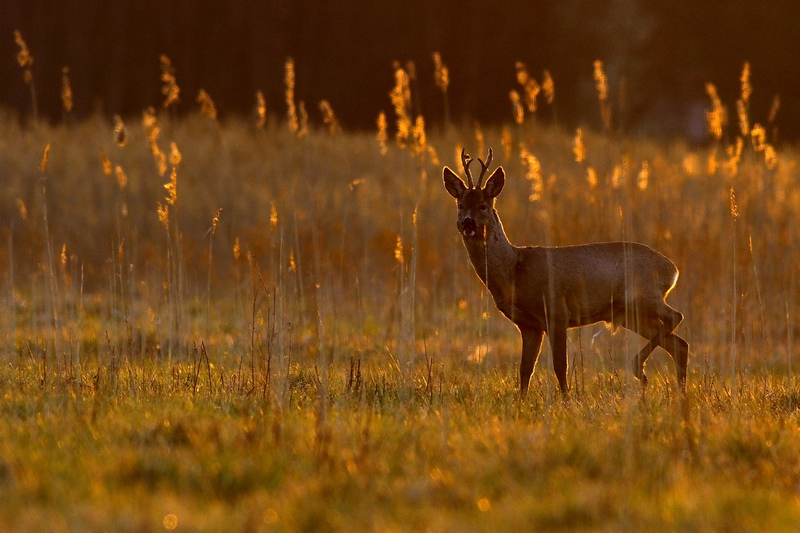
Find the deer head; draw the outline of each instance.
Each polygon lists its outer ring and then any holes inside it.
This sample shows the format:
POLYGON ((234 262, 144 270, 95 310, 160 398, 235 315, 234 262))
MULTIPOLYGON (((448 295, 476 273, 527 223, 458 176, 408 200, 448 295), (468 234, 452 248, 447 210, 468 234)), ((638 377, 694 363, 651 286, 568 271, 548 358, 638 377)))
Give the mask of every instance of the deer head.
POLYGON ((465 239, 479 238, 486 239, 489 234, 500 223, 494 208, 494 200, 500 193, 504 185, 505 175, 502 167, 498 167, 486 181, 485 185, 481 185, 490 165, 493 153, 490 147, 485 161, 477 159, 482 168, 476 184, 473 183, 473 178, 469 168, 473 159, 462 150, 461 157, 465 175, 467 179, 467 186, 457 174, 448 167, 444 167, 443 172, 444 185, 448 193, 456 199, 458 204, 457 228, 465 239))

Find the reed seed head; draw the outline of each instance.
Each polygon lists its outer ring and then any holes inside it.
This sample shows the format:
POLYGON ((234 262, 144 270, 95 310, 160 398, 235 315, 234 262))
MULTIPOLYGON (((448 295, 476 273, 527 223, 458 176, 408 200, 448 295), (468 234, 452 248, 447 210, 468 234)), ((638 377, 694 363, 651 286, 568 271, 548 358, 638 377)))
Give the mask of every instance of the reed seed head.
POLYGON ((215 215, 212 219, 211 226, 210 231, 211 229, 211 233, 212 237, 214 235, 218 225, 220 219, 222 208, 218 208, 215 215))
POLYGON ((604 69, 603 62, 599 60, 595 60, 593 64, 593 75, 600 105, 600 113, 604 128, 607 133, 611 131, 611 122, 612 118, 611 107, 608 102, 609 91, 608 84, 608 80, 604 69))
POLYGON ((266 124, 267 116, 266 117, 267 110, 266 101, 262 91, 256 91, 256 107, 257 119, 256 126, 259 128, 264 128, 266 124))
POLYGON ((521 101, 519 93, 515 90, 511 90, 509 93, 509 97, 511 101, 512 105, 512 113, 516 124, 521 125, 524 121, 524 110, 521 101))
POLYGON ((305 108, 304 102, 302 101, 298 103, 299 119, 299 128, 297 131, 297 135, 299 138, 303 138, 307 136, 309 132, 309 118, 305 108))
POLYGON ((378 130, 376 137, 379 144, 380 150, 380 155, 385 155, 388 151, 387 143, 388 139, 387 127, 388 127, 387 121, 385 113, 380 112, 378 116, 376 121, 378 130))
POLYGON ((174 69, 169 58, 164 53, 160 57, 160 63, 162 87, 161 91, 165 98, 161 106, 166 109, 180 102, 180 90, 177 84, 174 69))
POLYGON ((531 113, 535 112, 537 109, 536 98, 541 91, 541 87, 535 79, 528 74, 525 64, 521 62, 516 62, 515 64, 517 71, 517 81, 524 89, 526 106, 531 113))
POLYGON ((770 144, 766 144, 764 148, 764 153, 765 163, 768 169, 772 170, 776 167, 778 160, 778 156, 776 151, 774 147, 770 144))
POLYGON ((742 137, 737 137, 735 144, 727 146, 726 152, 728 156, 728 160, 724 163, 724 167, 730 176, 737 176, 742 154, 744 142, 742 137))
POLYGON ((410 82, 410 74, 397 63, 395 63, 395 85, 389 95, 395 111, 397 128, 396 137, 397 144, 401 147, 405 147, 407 142, 411 135, 412 125, 409 110, 411 101, 410 82))
POLYGON ((23 79, 26 84, 30 84, 32 81, 32 67, 34 60, 30 53, 26 43, 24 40, 20 31, 16 30, 13 33, 15 42, 19 49, 16 58, 19 66, 23 68, 23 79))
POLYGON ((440 160, 438 154, 433 145, 428 144, 427 151, 430 163, 435 167, 440 166, 440 160))
POLYGON ((159 176, 164 176, 167 169, 167 165, 166 156, 158 145, 157 141, 160 134, 160 128, 158 125, 154 109, 151 107, 143 111, 143 124, 147 133, 148 141, 158 169, 159 176))
POLYGON ((534 202, 539 201, 542 197, 544 186, 541 171, 541 165, 539 161, 524 145, 520 145, 520 156, 522 165, 526 168, 525 178, 530 182, 530 188, 529 201, 534 202))
POLYGON ((749 62, 744 62, 742 73, 740 78, 741 84, 741 99, 745 105, 749 104, 749 100, 752 93, 752 86, 750 80, 750 66, 749 62))
POLYGON ((439 52, 434 52, 433 55, 434 66, 435 68, 434 77, 436 85, 444 95, 446 93, 449 85, 449 71, 446 65, 444 65, 439 52))
POLYGON ((319 107, 323 117, 323 122, 328 128, 329 134, 334 135, 341 132, 341 128, 330 104, 327 100, 320 100, 319 107))
POLYGON ((595 85, 598 95, 599 102, 605 102, 608 98, 608 81, 604 69, 603 63, 600 59, 593 62, 593 76, 595 81, 595 85))
POLYGON ((180 164, 182 159, 182 155, 177 146, 176 142, 170 142, 170 156, 169 160, 171 165, 174 167, 178 167, 180 164))
POLYGON ((45 173, 48 164, 49 156, 51 146, 48 142, 44 150, 42 159, 39 168, 40 172, 43 174, 45 173))
POLYGON ((124 147, 127 142, 127 131, 125 127, 124 123, 120 115, 114 115, 114 124, 115 143, 120 147, 124 147))
POLYGON ((739 215, 738 206, 736 201, 735 192, 733 187, 731 187, 729 195, 730 207, 730 212, 732 217, 734 221, 738 219, 739 215))
POLYGON ((583 142, 582 128, 577 128, 573 146, 573 152, 575 156, 575 161, 579 163, 583 162, 585 160, 586 154, 585 146, 583 142))
POLYGON ((612 188, 617 189, 620 185, 622 181, 623 175, 623 168, 622 164, 616 164, 613 169, 610 180, 612 188))
POLYGON ((25 203, 22 199, 18 198, 17 197, 16 202, 17 208, 21 218, 24 221, 26 221, 28 216, 28 211, 25 203))
POLYGON ((166 156, 159 146, 154 144, 152 147, 153 154, 158 168, 158 174, 163 177, 166 173, 168 166, 167 168, 166 156))
POLYGON ((587 182, 589 187, 593 189, 597 187, 598 183, 597 173, 593 167, 587 167, 587 182))
POLYGON ((766 141, 766 131, 760 124, 756 123, 753 127, 750 132, 751 140, 754 151, 759 152, 764 150, 766 141))
POLYGON ((66 113, 70 113, 73 108, 73 95, 70 84, 69 73, 69 68, 65 66, 62 70, 62 85, 61 96, 63 108, 66 113))
POLYGON ((739 99, 736 104, 737 108, 737 114, 739 119, 739 123, 740 129, 742 136, 746 137, 750 134, 750 130, 748 114, 748 107, 747 102, 743 99, 739 99))
POLYGON ((278 212, 274 202, 271 202, 270 215, 270 228, 274 231, 277 226, 278 222, 278 212))
POLYGON ((173 166, 170 175, 170 181, 163 185, 167 193, 165 199, 166 203, 171 206, 175 206, 177 202, 177 167, 173 166))
POLYGON ((719 167, 719 163, 717 157, 718 148, 715 145, 709 153, 707 160, 706 171, 707 175, 711 176, 715 174, 719 167))
POLYGON ((158 218, 161 223, 165 228, 165 229, 169 230, 169 205, 162 205, 159 200, 157 203, 157 212, 158 218))
POLYGON ((719 141, 722 136, 723 127, 727 120, 727 113, 719 97, 715 86, 711 83, 706 83, 706 91, 712 102, 712 109, 706 113, 706 115, 709 131, 711 133, 715 140, 719 141))
POLYGON ((107 176, 111 176, 112 172, 112 166, 111 162, 107 156, 105 150, 101 149, 101 158, 103 173, 107 176))
POLYGON ((427 136, 425 130, 425 124, 423 116, 420 115, 416 117, 414 125, 412 129, 413 145, 413 153, 423 159, 427 149, 427 136))
POLYGON ((157 119, 154 108, 151 106, 143 111, 142 122, 145 129, 148 135, 148 140, 151 142, 159 136, 160 129, 157 123, 157 119))
POLYGON ((773 99, 768 117, 768 123, 773 123, 776 117, 781 104, 781 100, 779 95, 774 95, 773 99))
POLYGON ((288 124, 291 132, 297 134, 300 128, 297 114, 297 110, 295 102, 295 66, 294 61, 290 56, 285 63, 285 75, 284 79, 285 87, 285 99, 287 107, 287 114, 288 124))
POLYGON ((554 103, 555 91, 554 81, 549 71, 548 70, 544 70, 543 74, 542 89, 545 95, 545 99, 550 106, 554 103))
POLYGON ((643 191, 648 188, 650 175, 649 162, 645 160, 642 163, 642 165, 637 177, 637 184, 639 189, 643 191))
POLYGON ((510 159, 512 155, 513 145, 513 141, 511 132, 508 126, 504 125, 502 128, 501 133, 502 144, 504 148, 505 156, 506 160, 510 159))
POLYGON ((238 235, 234 240, 232 251, 233 256, 236 261, 240 260, 241 252, 239 239, 238 235))
POLYGON ((401 264, 404 263, 403 244, 401 236, 397 235, 396 241, 396 245, 394 251, 394 256, 397 262, 401 264))
POLYGON ((204 90, 200 88, 196 101, 200 104, 201 108, 200 110, 201 114, 215 121, 217 117, 217 110, 215 105, 212 99, 208 93, 204 90))
POLYGON ((119 188, 121 189, 125 189, 127 185, 128 181, 127 175, 121 165, 115 165, 115 174, 119 188))

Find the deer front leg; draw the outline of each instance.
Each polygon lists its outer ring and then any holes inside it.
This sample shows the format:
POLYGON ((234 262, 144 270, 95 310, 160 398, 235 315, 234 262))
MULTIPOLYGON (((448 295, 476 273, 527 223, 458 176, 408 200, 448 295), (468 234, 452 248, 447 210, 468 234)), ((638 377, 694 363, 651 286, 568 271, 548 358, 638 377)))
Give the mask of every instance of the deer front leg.
POLYGON ((528 390, 530 379, 534 371, 542 343, 544 334, 541 329, 524 329, 520 328, 522 340, 522 352, 519 371, 520 375, 520 397, 525 398, 528 390))
POLYGON ((550 342, 553 360, 553 365, 556 376, 558 380, 561 392, 566 397, 568 393, 567 370, 567 330, 566 325, 556 324, 548 333, 550 336, 550 342))

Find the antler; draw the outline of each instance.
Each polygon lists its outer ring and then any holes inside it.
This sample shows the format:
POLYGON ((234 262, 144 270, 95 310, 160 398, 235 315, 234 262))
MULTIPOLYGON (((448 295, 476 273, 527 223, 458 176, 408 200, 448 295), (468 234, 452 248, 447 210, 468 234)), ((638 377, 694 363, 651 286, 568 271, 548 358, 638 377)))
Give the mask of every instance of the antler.
POLYGON ((486 162, 478 158, 479 163, 481 164, 482 169, 480 175, 478 179, 478 188, 481 188, 481 183, 487 171, 492 160, 493 154, 491 146, 488 151, 486 162))
POLYGON ((472 159, 469 155, 465 153, 465 149, 462 147, 461 157, 462 161, 462 165, 464 169, 465 174, 468 180, 468 185, 470 189, 474 188, 473 178, 469 169, 469 165, 472 161, 472 159))

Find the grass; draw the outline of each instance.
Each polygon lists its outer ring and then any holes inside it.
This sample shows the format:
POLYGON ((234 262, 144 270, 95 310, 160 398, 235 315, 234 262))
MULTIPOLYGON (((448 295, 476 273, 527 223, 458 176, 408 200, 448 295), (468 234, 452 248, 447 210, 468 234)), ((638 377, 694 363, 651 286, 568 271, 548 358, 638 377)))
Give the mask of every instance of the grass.
MULTIPOLYGON (((203 114, 151 114, 146 125, 128 117, 123 129, 100 116, 64 124, 23 123, 6 110, 0 123, 0 166, 5 172, 0 199, 0 396, 0 529, 19 531, 294 531, 681 530, 792 531, 800 519, 800 447, 794 355, 797 290, 795 260, 800 198, 792 185, 799 154, 785 146, 767 158, 763 140, 722 136, 703 147, 633 138, 581 128, 579 151, 574 134, 521 115, 520 125, 427 127, 409 112, 401 145, 392 141, 384 154, 373 133, 348 132, 331 127, 302 123, 295 132, 271 116, 262 128, 241 119, 216 120, 208 94, 203 114), (628 361, 643 342, 635 334, 593 326, 569 333, 571 400, 560 400, 546 347, 526 401, 517 399, 518 335, 487 300, 454 227, 455 209, 439 181, 443 164, 457 169, 462 144, 475 156, 491 145, 509 177, 497 207, 513 243, 560 244, 627 239, 647 243, 674 260, 682 274, 669 302, 687 316, 680 330, 692 346, 687 395, 676 395, 673 364, 661 350, 651 357, 646 395, 628 372, 628 361)), ((409 106, 398 89, 391 104, 409 106)))
POLYGON ((528 401, 517 401, 510 373, 451 362, 429 382, 422 371, 409 384, 387 375, 378 365, 365 369, 358 384, 350 383, 348 367, 332 367, 326 397, 315 375, 299 365, 291 371, 290 393, 284 402, 270 402, 239 387, 234 378, 224 381, 216 368, 196 382, 192 366, 156 364, 98 370, 83 391, 64 381, 45 386, 35 365, 4 365, 3 381, 1 489, 6 503, 0 514, 0 525, 17 531, 109 529, 120 531, 161 530, 168 516, 176 516, 180 530, 406 530, 410 529, 463 531, 535 529, 540 530, 792 530, 800 517, 797 488, 800 481, 797 407, 785 380, 767 374, 748 381, 735 400, 713 374, 692 381, 685 399, 676 396, 668 383, 656 383, 642 399, 636 386, 613 375, 598 375, 569 403, 556 400, 540 376, 528 401))

